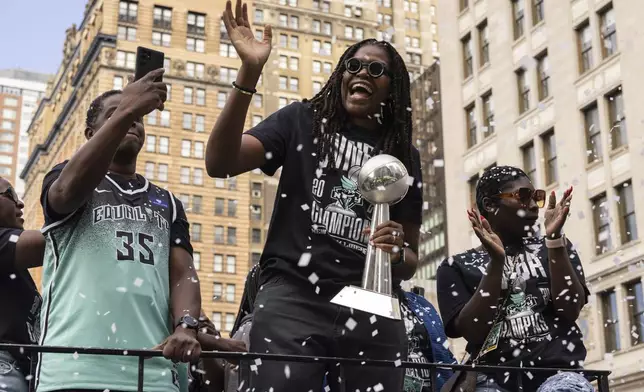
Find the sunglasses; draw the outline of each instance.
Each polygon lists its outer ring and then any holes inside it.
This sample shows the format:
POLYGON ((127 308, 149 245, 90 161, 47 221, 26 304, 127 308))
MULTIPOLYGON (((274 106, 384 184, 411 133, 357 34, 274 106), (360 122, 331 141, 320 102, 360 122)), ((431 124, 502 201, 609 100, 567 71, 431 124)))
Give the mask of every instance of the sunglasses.
POLYGON ((20 199, 12 186, 8 186, 6 190, 2 191, 0 191, 0 196, 6 197, 7 198, 11 200, 16 204, 19 204, 20 200, 20 199))
POLYGON ((546 192, 541 189, 520 188, 514 192, 501 193, 496 196, 502 199, 512 199, 516 200, 520 202, 524 205, 528 205, 533 199, 539 208, 543 208, 545 205, 546 196, 546 192))
POLYGON ((374 78, 378 78, 383 75, 392 76, 387 68, 386 64, 380 61, 363 62, 363 61, 357 58, 352 58, 345 61, 345 66, 348 73, 354 74, 358 74, 362 69, 366 67, 367 71, 370 76, 374 78))

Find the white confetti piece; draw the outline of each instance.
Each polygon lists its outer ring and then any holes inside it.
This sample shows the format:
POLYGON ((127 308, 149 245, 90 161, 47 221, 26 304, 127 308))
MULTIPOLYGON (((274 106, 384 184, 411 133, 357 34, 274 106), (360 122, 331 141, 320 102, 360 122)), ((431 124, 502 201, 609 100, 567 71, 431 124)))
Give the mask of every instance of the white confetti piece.
POLYGON ((384 389, 383 385, 380 383, 379 383, 373 387, 374 392, 382 392, 384 389))
POLYGON ((114 322, 111 326, 111 329, 112 333, 116 333, 117 330, 116 325, 114 322))
POLYGON ((296 148, 297 151, 301 151, 303 147, 303 146, 302 144, 298 144, 298 146, 296 148))
POLYGON ((141 286, 143 283, 143 279, 139 278, 136 278, 133 283, 136 287, 141 287, 141 286))
POLYGON ((12 274, 14 273, 10 274, 10 278, 11 280, 15 280, 16 278, 16 274, 12 274))
POLYGON ((406 182, 406 183, 408 186, 412 186, 414 183, 414 178, 410 176, 408 176, 406 182))
POLYGON ((288 364, 286 364, 284 368, 284 372, 286 379, 290 379, 290 377, 291 373, 290 368, 288 364))
POLYGON ((371 324, 374 324, 377 320, 376 316, 374 315, 372 315, 369 320, 371 324))
POLYGON ((305 211, 309 210, 310 207, 306 204, 302 204, 301 207, 303 211, 305 211))
POLYGON ((378 331, 377 329, 373 331, 372 332, 372 337, 376 337, 374 336, 378 335, 378 331))
POLYGON ((17 235, 13 234, 9 237, 9 241, 13 243, 17 243, 19 239, 19 236, 17 235))
POLYGON ((302 253, 299 260, 297 265, 300 267, 304 267, 308 266, 311 259, 311 253, 302 253))
POLYGON ((127 288, 123 287, 118 287, 117 286, 116 291, 124 293, 127 292, 127 288))
POLYGON ((268 151, 270 152, 266 152, 265 157, 267 160, 271 160, 273 156, 272 152, 268 151))
POLYGON ((357 323, 354 319, 350 317, 345 324, 345 325, 349 330, 353 331, 354 329, 357 325, 357 323))
POLYGON ((403 362, 399 359, 398 359, 394 361, 395 367, 400 367, 402 363, 403 362))
POLYGON ((573 352, 575 348, 575 344, 571 342, 566 346, 566 347, 568 351, 573 352))
POLYGON ((78 352, 74 352, 72 356, 74 360, 76 360, 80 357, 79 356, 78 352))
POLYGON ((319 278, 315 272, 314 272, 309 275, 308 280, 313 284, 317 283, 319 279, 319 278))

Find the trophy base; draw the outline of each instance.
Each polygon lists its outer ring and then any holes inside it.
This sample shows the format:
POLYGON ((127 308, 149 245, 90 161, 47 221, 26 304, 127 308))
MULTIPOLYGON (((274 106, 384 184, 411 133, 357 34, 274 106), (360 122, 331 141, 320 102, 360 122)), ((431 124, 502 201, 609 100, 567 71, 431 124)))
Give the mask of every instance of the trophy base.
POLYGON ((331 303, 355 309, 387 318, 397 320, 401 320, 401 314, 399 302, 397 298, 358 287, 352 286, 346 286, 331 300, 331 303))

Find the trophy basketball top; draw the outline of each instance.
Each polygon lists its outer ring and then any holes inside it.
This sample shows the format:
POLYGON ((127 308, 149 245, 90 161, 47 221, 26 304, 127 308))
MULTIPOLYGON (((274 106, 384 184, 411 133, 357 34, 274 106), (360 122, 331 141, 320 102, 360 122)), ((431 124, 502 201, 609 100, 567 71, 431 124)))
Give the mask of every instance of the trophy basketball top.
POLYGON ((393 156, 385 154, 380 154, 369 159, 361 168, 358 177, 358 188, 363 198, 373 204, 387 204, 392 205, 397 203, 403 199, 407 193, 409 187, 408 182, 408 173, 406 168, 402 162, 393 156))

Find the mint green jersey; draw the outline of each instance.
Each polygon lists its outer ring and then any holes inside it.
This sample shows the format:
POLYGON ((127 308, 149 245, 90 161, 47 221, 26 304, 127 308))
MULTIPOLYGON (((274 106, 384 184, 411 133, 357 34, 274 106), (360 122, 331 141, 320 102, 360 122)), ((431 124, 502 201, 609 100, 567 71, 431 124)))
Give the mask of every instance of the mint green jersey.
MULTIPOLYGON (((142 177, 132 180, 109 174, 104 178, 84 207, 66 217, 55 216, 46 206, 46 193, 62 168, 60 164, 46 176, 43 188, 43 207, 46 217, 46 225, 42 230, 46 238, 46 247, 43 272, 43 302, 41 318, 41 344, 49 346, 72 346, 119 349, 125 353, 132 349, 148 349, 162 342, 174 329, 170 310, 169 257, 171 246, 183 246, 191 252, 187 230, 187 221, 182 206, 171 193, 152 184, 142 177), (176 224, 184 225, 186 236, 175 238, 174 233, 176 224)), ((106 356, 67 354, 42 354, 36 374, 37 392, 44 392, 65 389, 82 389, 128 391, 137 391, 138 358, 126 356, 106 356)), ((146 391, 161 392, 179 392, 179 366, 163 358, 145 359, 144 376, 146 391)), ((184 378, 185 367, 180 370, 184 378)))

